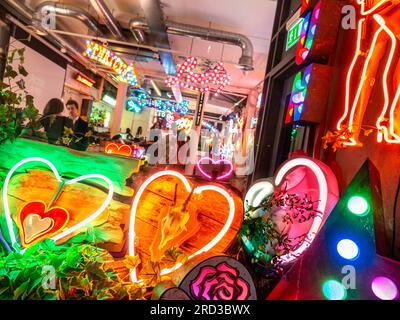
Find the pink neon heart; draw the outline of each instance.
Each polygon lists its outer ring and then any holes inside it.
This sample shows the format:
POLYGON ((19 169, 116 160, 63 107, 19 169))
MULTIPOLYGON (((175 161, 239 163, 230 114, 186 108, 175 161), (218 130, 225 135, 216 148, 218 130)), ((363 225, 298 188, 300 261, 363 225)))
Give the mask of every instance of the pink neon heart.
POLYGON ((202 175, 209 179, 212 179, 212 176, 206 172, 202 165, 203 165, 203 162, 208 161, 215 165, 220 164, 227 164, 229 165, 229 169, 216 178, 216 180, 221 180, 231 175, 233 171, 233 164, 229 161, 225 159, 222 159, 215 161, 211 158, 209 157, 203 157, 198 161, 197 166, 202 175))

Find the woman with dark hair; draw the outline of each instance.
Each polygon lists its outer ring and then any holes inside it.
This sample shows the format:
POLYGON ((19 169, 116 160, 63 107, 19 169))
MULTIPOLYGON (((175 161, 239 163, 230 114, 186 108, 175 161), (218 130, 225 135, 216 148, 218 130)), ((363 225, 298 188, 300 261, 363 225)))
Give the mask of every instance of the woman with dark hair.
POLYGON ((136 136, 138 138, 140 138, 142 135, 143 130, 141 126, 140 125, 137 129, 136 136))
POLYGON ((54 98, 48 101, 45 107, 42 118, 41 117, 40 122, 44 128, 46 132, 47 140, 48 138, 48 143, 53 144, 57 142, 59 138, 63 136, 64 131, 64 127, 71 127, 72 125, 71 121, 66 117, 61 115, 64 109, 64 104, 60 99, 54 98))

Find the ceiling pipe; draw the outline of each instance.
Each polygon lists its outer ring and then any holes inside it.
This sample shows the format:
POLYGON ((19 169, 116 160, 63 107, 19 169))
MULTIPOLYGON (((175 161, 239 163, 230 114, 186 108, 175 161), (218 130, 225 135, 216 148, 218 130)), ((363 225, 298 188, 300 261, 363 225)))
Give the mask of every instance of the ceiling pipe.
MULTIPOLYGON (((170 46, 168 36, 166 32, 167 28, 165 24, 164 19, 162 8, 160 0, 139 0, 144 13, 147 23, 148 29, 151 33, 155 46, 165 49, 170 49, 170 46)), ((159 51, 160 59, 166 75, 176 75, 176 70, 175 65, 172 53, 167 51, 159 51)), ((182 99, 182 95, 180 89, 176 87, 176 90, 172 90, 176 100, 180 102, 182 99)))
MULTIPOLYGON (((238 46, 242 49, 242 54, 239 60, 239 64, 243 70, 248 71, 254 70, 253 61, 253 56, 254 48, 249 38, 241 34, 212 29, 191 25, 169 21, 165 21, 166 31, 169 34, 199 38, 206 40, 238 46)), ((131 31, 136 33, 139 30, 148 31, 149 27, 144 19, 138 18, 134 18, 130 20, 129 25, 131 31)))
MULTIPOLYGON (((8 19, 29 33, 43 34, 47 34, 46 38, 48 42, 56 43, 56 45, 68 50, 71 56, 72 56, 83 65, 87 67, 93 72, 100 75, 105 78, 110 79, 106 74, 102 72, 98 72, 90 66, 78 50, 65 39, 54 33, 50 34, 43 28, 39 25, 40 26, 34 26, 35 30, 33 31, 28 28, 23 26, 19 21, 11 17, 8 18, 8 19)), ((34 12, 29 8, 17 0, 4 0, 9 4, 21 15, 29 21, 34 21, 34 12)), ((49 48, 52 48, 51 44, 49 48)), ((62 56, 64 54, 60 53, 62 56)))
POLYGON ((119 39, 123 39, 125 38, 123 34, 122 30, 117 20, 116 20, 111 12, 103 0, 90 0, 90 2, 93 7, 100 18, 102 20, 103 20, 106 25, 108 29, 115 38, 119 39))
POLYGON ((103 35, 103 33, 98 26, 97 21, 87 12, 79 8, 64 4, 53 2, 47 1, 49 2, 44 2, 37 6, 33 15, 33 23, 37 26, 41 24, 42 18, 44 12, 52 12, 59 16, 71 17, 77 19, 81 21, 91 30, 98 35, 103 35))

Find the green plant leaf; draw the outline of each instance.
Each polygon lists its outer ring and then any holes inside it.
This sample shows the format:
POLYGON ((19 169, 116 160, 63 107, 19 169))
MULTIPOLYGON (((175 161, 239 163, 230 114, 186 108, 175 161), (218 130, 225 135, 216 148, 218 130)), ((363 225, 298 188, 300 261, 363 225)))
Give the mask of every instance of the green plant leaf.
POLYGON ((28 287, 30 281, 29 279, 23 283, 16 289, 15 288, 14 295, 14 299, 17 300, 25 293, 28 287))
POLYGON ((18 69, 19 74, 25 77, 28 76, 28 73, 25 68, 21 65, 20 66, 19 64, 18 69))

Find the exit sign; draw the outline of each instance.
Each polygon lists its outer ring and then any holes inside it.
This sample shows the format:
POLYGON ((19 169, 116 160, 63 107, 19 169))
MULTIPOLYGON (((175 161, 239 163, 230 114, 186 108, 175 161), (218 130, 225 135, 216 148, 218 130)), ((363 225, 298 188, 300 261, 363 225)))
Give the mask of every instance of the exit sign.
POLYGON ((299 40, 302 26, 304 18, 299 18, 295 24, 288 30, 287 34, 286 47, 286 51, 287 51, 292 47, 297 44, 298 40, 299 40))

